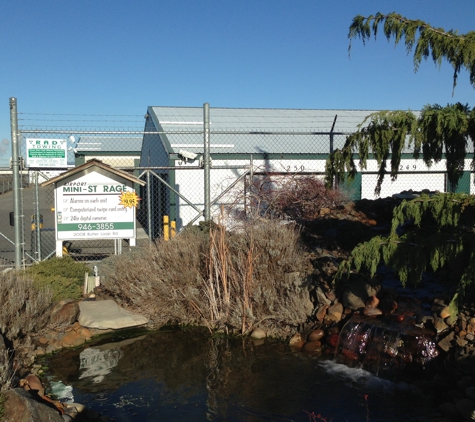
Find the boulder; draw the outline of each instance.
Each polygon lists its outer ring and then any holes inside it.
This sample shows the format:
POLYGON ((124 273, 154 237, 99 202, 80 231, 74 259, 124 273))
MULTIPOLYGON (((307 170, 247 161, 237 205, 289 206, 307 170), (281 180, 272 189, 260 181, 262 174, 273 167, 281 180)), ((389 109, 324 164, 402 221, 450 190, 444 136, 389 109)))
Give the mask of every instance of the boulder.
POLYGON ((307 341, 310 342, 319 341, 323 338, 325 334, 324 330, 320 329, 317 329, 310 332, 307 337, 307 341))
POLYGON ((475 410, 475 402, 469 399, 461 399, 456 402, 455 406, 459 414, 461 414, 464 419, 465 417, 465 420, 470 420, 472 414, 475 410))
POLYGON ((79 306, 77 302, 71 299, 64 299, 54 304, 50 316, 49 326, 56 327, 68 326, 72 324, 77 320, 79 313, 79 306))
POLYGON ((336 303, 329 307, 327 312, 327 316, 331 321, 338 322, 341 320, 343 312, 343 305, 340 303, 336 303))
POLYGON ((350 309, 355 310, 365 307, 366 300, 371 296, 375 296, 378 292, 381 286, 374 286, 366 281, 362 280, 356 280, 351 282, 344 292, 343 291, 342 300, 343 306, 350 309))
POLYGON ((44 402, 39 399, 32 393, 21 388, 15 388, 5 392, 6 399, 4 405, 4 422, 22 422, 26 421, 57 422, 64 422, 64 421, 58 410, 51 404, 44 402))
POLYGON ((148 319, 141 315, 131 312, 120 307, 112 300, 102 300, 100 301, 83 301, 79 302, 80 315, 78 320, 81 326, 93 329, 105 330, 110 329, 118 329, 142 326, 148 324, 148 319))
POLYGON ((252 332, 250 336, 254 339, 262 339, 266 337, 266 333, 260 328, 255 328, 252 332))
POLYGON ((331 301, 325 294, 320 286, 318 286, 316 290, 316 294, 318 304, 331 305, 331 301))

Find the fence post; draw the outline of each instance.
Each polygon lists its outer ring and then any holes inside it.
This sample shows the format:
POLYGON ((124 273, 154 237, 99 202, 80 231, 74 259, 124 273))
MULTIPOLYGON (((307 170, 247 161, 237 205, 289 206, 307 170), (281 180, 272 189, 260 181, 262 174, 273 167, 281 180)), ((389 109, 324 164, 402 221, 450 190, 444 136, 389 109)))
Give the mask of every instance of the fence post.
MULTIPOLYGON (((329 138, 330 146, 329 144, 330 155, 333 154, 334 150, 334 129, 338 115, 335 115, 333 123, 330 131, 329 138)), ((336 189, 338 186, 338 180, 337 180, 334 178, 332 182, 333 188, 334 189, 336 189)))
POLYGON ((35 220, 36 239, 37 245, 37 257, 38 261, 42 261, 41 242, 41 221, 39 201, 39 172, 37 169, 35 172, 35 215, 36 213, 35 220))
POLYGON ((203 106, 203 110, 204 136, 204 197, 204 215, 205 221, 210 221, 211 217, 210 208, 210 146, 210 129, 209 108, 209 104, 205 102, 203 106))
POLYGON ((152 199, 151 197, 151 193, 150 180, 151 182, 150 174, 150 170, 149 168, 146 172, 146 178, 147 182, 146 184, 147 206, 147 222, 148 226, 149 244, 151 245, 153 241, 152 215, 152 207, 151 203, 152 199))
POLYGON ((20 205, 21 197, 19 177, 20 171, 19 143, 18 140, 18 127, 17 104, 17 99, 13 97, 9 98, 10 106, 10 120, 11 130, 12 152, 12 165, 13 187, 14 217, 14 233, 15 265, 16 269, 20 269, 22 264, 21 259, 21 215, 20 205))

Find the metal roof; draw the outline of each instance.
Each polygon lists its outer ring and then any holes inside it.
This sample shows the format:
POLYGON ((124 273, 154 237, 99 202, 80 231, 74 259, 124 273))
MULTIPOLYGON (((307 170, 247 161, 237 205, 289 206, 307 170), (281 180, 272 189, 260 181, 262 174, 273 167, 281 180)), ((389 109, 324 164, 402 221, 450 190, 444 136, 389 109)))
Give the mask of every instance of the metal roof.
MULTIPOLYGON (((210 146, 212 154, 228 153, 257 153, 328 154, 330 150, 329 142, 329 133, 333 130, 334 135, 333 144, 334 149, 343 147, 347 135, 354 132, 367 116, 379 110, 298 109, 219 108, 210 108, 210 146)), ((174 107, 150 106, 148 111, 158 130, 165 132, 173 152, 177 153, 182 148, 199 154, 203 150, 203 107, 174 107)))
POLYGON ((78 141, 75 150, 79 152, 107 153, 114 152, 128 152, 138 154, 141 152, 143 137, 141 136, 137 137, 125 136, 104 137, 96 136, 81 136, 78 141))
MULTIPOLYGON (((330 132, 336 116, 334 132, 354 132, 359 124, 363 121, 365 117, 378 110, 348 110, 326 109, 270 109, 248 108, 210 108, 210 124, 211 130, 228 131, 246 130, 251 131, 297 131, 330 132)), ((191 130, 201 128, 203 124, 203 107, 172 107, 154 106, 149 108, 158 118, 163 128, 167 130, 191 130)))
POLYGON ((92 159, 79 166, 73 168, 61 174, 42 183, 41 186, 47 186, 51 184, 56 183, 73 176, 77 176, 76 178, 80 176, 87 171, 95 171, 102 170, 109 173, 116 175, 122 178, 144 186, 146 182, 140 179, 129 173, 115 168, 109 165, 104 163, 100 160, 92 159))

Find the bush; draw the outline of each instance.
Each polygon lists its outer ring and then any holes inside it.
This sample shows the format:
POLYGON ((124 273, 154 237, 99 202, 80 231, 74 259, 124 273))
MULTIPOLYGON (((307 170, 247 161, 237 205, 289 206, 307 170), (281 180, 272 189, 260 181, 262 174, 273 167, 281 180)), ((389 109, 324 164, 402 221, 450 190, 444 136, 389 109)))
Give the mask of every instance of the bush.
POLYGON ((24 273, 18 272, 12 272, 0 275, 0 296, 4 300, 0 309, 0 333, 11 341, 24 336, 32 332, 36 332, 45 327, 49 316, 46 311, 50 307, 51 303, 52 294, 50 289, 39 288, 30 278, 26 277, 24 273))
POLYGON ((171 241, 158 241, 153 247, 138 249, 132 254, 115 259, 103 280, 103 286, 107 293, 120 303, 128 305, 161 325, 169 323, 180 324, 206 325, 210 330, 221 329, 246 333, 257 325, 267 325, 269 333, 273 329, 275 335, 283 334, 282 329, 290 325, 295 326, 304 322, 311 311, 311 304, 305 282, 306 259, 299 242, 299 232, 293 224, 284 225, 279 221, 265 220, 250 225, 242 232, 227 232, 222 226, 212 225, 208 237, 201 230, 185 230, 171 241))
POLYGON ((87 265, 83 263, 78 263, 68 256, 63 257, 54 257, 45 261, 42 261, 27 269, 26 274, 32 277, 38 288, 50 288, 52 292, 52 300, 57 301, 68 298, 76 300, 81 299, 83 290, 84 278, 85 273, 90 271, 87 265))
POLYGON ((300 222, 315 220, 320 215, 321 208, 327 208, 332 209, 336 208, 347 200, 345 196, 338 190, 325 188, 324 182, 315 176, 301 174, 275 175, 268 173, 260 176, 254 176, 253 181, 248 188, 248 193, 251 203, 259 215, 275 216, 300 222))

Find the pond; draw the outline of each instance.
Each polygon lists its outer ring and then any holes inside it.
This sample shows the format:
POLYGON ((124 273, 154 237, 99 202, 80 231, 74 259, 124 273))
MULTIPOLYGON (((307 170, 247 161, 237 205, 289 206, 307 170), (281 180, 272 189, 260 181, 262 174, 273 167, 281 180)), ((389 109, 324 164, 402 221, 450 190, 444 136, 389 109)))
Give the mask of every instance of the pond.
POLYGON ((316 356, 293 350, 285 343, 275 340, 253 341, 249 339, 212 338, 199 330, 173 330, 155 332, 133 337, 120 337, 105 339, 76 350, 66 350, 47 358, 48 372, 47 376, 53 392, 65 399, 84 404, 117 422, 144 421, 323 421, 331 422, 422 421, 433 420, 438 414, 433 398, 423 393, 412 382, 396 382, 380 379, 361 369, 348 367, 334 362, 331 356, 316 356))

